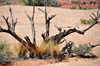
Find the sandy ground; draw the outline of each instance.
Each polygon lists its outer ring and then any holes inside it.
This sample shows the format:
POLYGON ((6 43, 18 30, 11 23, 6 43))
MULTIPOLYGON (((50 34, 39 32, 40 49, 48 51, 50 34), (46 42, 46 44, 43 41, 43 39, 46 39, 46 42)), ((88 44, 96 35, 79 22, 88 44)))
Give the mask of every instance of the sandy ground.
MULTIPOLYGON (((75 28, 77 24, 78 25, 80 30, 82 30, 88 27, 90 25, 85 25, 80 23, 80 19, 90 19, 89 15, 91 15, 93 13, 97 14, 96 13, 97 9, 91 10, 73 10, 67 9, 57 8, 51 7, 47 7, 48 12, 48 16, 55 14, 57 14, 57 16, 51 20, 50 29, 50 36, 54 35, 58 33, 59 33, 57 29, 53 26, 58 25, 56 26, 61 27, 66 30, 67 30, 71 28, 74 28, 75 28), (69 26, 70 28, 68 28, 69 26)), ((24 39, 25 36, 29 36, 31 40, 32 36, 31 29, 31 25, 28 18, 26 17, 25 12, 26 10, 27 12, 31 17, 32 13, 32 6, 17 6, 11 5, 9 6, 0 6, 0 26, 3 28, 7 29, 6 23, 2 17, 3 14, 6 17, 10 17, 9 8, 10 7, 12 8, 14 19, 18 18, 18 22, 16 26, 16 32, 20 37, 24 39)), ((67 41, 71 41, 75 43, 76 45, 81 44, 86 44, 84 43, 88 44, 89 42, 94 45, 99 44, 100 44, 100 25, 98 24, 96 25, 89 30, 83 35, 82 35, 75 33, 68 35, 70 36, 65 37, 67 41)), ((44 7, 39 7, 37 6, 35 10, 35 19, 34 17, 35 23, 36 35, 37 45, 39 45, 41 43, 42 39, 41 35, 44 31, 45 33, 45 22, 44 13, 43 13, 37 9, 39 8, 44 9, 44 7)), ((0 38, 6 40, 10 43, 20 43, 10 35, 6 33, 0 33, 0 38)), ((92 52, 98 56, 100 57, 100 46, 98 46, 94 48, 92 52)), ((61 48, 66 45, 64 44, 66 43, 64 43, 60 45, 61 48)), ((85 65, 84 64, 84 63, 88 64, 89 62, 85 62, 83 63, 79 63, 85 65)), ((75 64, 77 65, 78 63, 77 61, 77 63, 73 63, 73 65, 72 66, 75 64)), ((11 18, 9 18, 9 22, 11 22, 11 18)), ((68 66, 70 66, 70 63, 67 63, 68 66)), ((95 59, 93 62, 95 63, 96 62, 95 59)), ((97 61, 98 63, 100 60, 97 61)), ((92 61, 90 62, 91 63, 92 63, 92 61)), ((63 64, 62 62, 61 64, 63 64)), ((23 66, 22 64, 21 66, 23 66)), ((31 66, 30 64, 29 66, 31 66)), ((53 66, 52 64, 51 66, 53 66)), ((93 65, 89 65, 91 66, 93 65)), ((99 66, 98 64, 97 66, 99 66)))

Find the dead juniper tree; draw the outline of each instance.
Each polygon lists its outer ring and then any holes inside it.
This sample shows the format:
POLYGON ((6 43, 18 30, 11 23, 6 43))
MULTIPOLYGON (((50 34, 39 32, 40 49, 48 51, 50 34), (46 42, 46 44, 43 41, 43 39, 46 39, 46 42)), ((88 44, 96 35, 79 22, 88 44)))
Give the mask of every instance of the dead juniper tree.
MULTIPOLYGON (((27 43, 30 48, 27 49, 30 53, 31 54, 35 53, 39 59, 40 57, 41 59, 41 52, 40 52, 36 43, 35 36, 36 36, 35 31, 34 18, 35 10, 35 6, 33 6, 33 13, 31 18, 27 13, 26 11, 25 13, 26 15, 30 21, 32 30, 32 34, 33 42, 31 42, 29 37, 27 36, 24 37, 26 41, 25 41, 20 37, 16 34, 15 29, 15 28, 17 21, 17 17, 15 21, 12 14, 12 10, 9 6, 10 16, 11 14, 12 23, 8 22, 8 16, 7 18, 4 16, 2 16, 4 19, 8 27, 8 29, 3 29, 0 25, 0 32, 3 32, 8 33, 14 37, 14 38, 20 42, 21 42, 24 47, 27 47, 27 43)), ((56 26, 57 30, 58 28, 59 33, 55 35, 50 37, 49 34, 50 34, 49 29, 50 31, 50 20, 54 18, 56 15, 51 15, 49 18, 47 12, 47 6, 46 8, 47 4, 45 4, 45 10, 43 10, 39 8, 38 9, 45 14, 45 22, 46 32, 42 33, 41 36, 43 39, 43 43, 44 41, 47 45, 49 41, 51 41, 55 44, 59 44, 63 38, 75 32, 79 34, 84 35, 84 33, 94 26, 96 23, 97 25, 99 21, 98 20, 100 16, 100 10, 99 8, 97 12, 97 16, 93 13, 91 14, 95 17, 94 18, 90 15, 91 18, 95 20, 96 21, 87 28, 83 30, 82 31, 75 28, 71 29, 65 30, 62 31, 62 28, 60 28, 56 26)))

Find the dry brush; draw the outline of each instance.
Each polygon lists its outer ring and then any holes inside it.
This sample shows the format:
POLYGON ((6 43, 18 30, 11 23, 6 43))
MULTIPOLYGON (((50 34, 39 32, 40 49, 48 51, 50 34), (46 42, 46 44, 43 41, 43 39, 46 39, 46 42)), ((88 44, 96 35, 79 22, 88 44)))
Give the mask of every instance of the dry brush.
MULTIPOLYGON (((7 18, 4 16, 2 16, 4 19, 8 27, 8 29, 3 29, 0 25, 0 34, 2 32, 9 33, 11 35, 17 40, 21 43, 23 43, 21 44, 25 47, 27 47, 28 44, 29 47, 25 50, 27 51, 31 52, 30 53, 31 56, 34 52, 36 54, 38 58, 42 58, 41 53, 41 52, 38 47, 36 43, 36 39, 35 35, 36 37, 35 31, 34 18, 35 10, 35 6, 33 6, 33 13, 31 18, 27 13, 26 11, 25 13, 26 15, 30 21, 31 25, 32 33, 33 42, 31 42, 29 37, 27 36, 23 37, 26 39, 24 40, 16 34, 15 29, 17 21, 17 17, 16 19, 15 22, 12 14, 12 10, 9 6, 10 16, 11 14, 12 23, 8 22, 8 18, 9 20, 8 16, 7 18)), ((50 31, 50 20, 54 18, 56 15, 51 15, 49 18, 47 12, 47 6, 46 8, 47 4, 45 4, 45 10, 43 10, 39 8, 38 9, 45 14, 45 23, 46 31, 45 32, 41 34, 42 39, 43 37, 43 41, 46 45, 47 43, 48 45, 49 41, 54 42, 51 44, 58 45, 61 41, 62 39, 70 34, 75 33, 75 32, 79 34, 84 35, 84 33, 94 26, 96 24, 98 24, 99 20, 98 22, 100 15, 100 9, 98 9, 97 13, 97 17, 94 13, 91 14, 95 17, 93 17, 90 15, 91 18, 94 19, 95 22, 92 24, 87 28, 83 30, 82 31, 75 28, 62 31, 62 28, 60 28, 56 26, 57 30, 58 28, 59 33, 55 35, 50 37, 49 34, 50 34, 49 29, 50 31)))

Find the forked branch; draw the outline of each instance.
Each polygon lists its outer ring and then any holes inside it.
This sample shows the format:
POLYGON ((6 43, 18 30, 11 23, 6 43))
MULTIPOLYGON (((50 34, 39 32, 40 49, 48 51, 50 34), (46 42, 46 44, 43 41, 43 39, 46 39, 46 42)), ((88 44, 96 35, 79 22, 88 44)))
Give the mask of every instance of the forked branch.
POLYGON ((12 32, 15 32, 15 28, 17 21, 17 17, 15 23, 13 17, 12 13, 12 9, 9 7, 9 9, 12 21, 12 32))
MULTIPOLYGON (((98 21, 100 14, 98 14, 98 13, 100 10, 98 12, 97 10, 97 16, 93 13, 91 14, 95 17, 93 18, 91 15, 90 17, 96 21, 87 28, 81 31, 82 30, 78 30, 75 28, 67 30, 68 31, 64 30, 62 33, 60 29, 60 33, 50 37, 49 40, 53 40, 56 44, 59 44, 60 40, 70 34, 76 32, 79 34, 85 35, 84 34, 84 33, 94 26, 94 25, 98 23, 100 21, 98 21)), ((59 31, 60 28, 56 26, 56 27, 59 31)))
POLYGON ((57 15, 51 15, 51 17, 48 17, 47 12, 47 6, 46 8, 47 4, 46 2, 45 5, 45 11, 41 10, 43 9, 38 8, 39 10, 45 14, 45 22, 46 28, 46 32, 41 35, 43 39, 47 41, 49 39, 49 35, 50 25, 50 20, 56 16, 57 15))
POLYGON ((0 32, 10 33, 9 34, 11 35, 21 43, 23 43, 23 44, 26 48, 26 42, 15 33, 15 27, 17 22, 17 18, 15 23, 12 15, 12 10, 9 6, 9 9, 12 21, 12 24, 9 23, 8 20, 9 17, 5 18, 5 16, 2 16, 6 22, 8 29, 2 29, 4 28, 0 27, 0 32))
POLYGON ((35 31, 34 20, 34 16, 35 10, 35 6, 33 6, 33 12, 32 19, 27 13, 26 11, 25 13, 26 15, 29 19, 31 24, 32 30, 33 42, 33 44, 36 44, 35 35, 35 31))

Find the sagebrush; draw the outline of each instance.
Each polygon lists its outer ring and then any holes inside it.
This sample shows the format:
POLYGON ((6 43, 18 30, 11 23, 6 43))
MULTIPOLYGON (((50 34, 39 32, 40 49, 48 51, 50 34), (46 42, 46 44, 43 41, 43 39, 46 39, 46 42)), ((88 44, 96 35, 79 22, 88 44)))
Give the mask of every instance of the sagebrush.
POLYGON ((79 44, 78 48, 77 46, 73 46, 72 52, 76 54, 78 56, 83 56, 88 53, 91 53, 89 52, 93 49, 86 44, 82 45, 83 44, 79 44))

